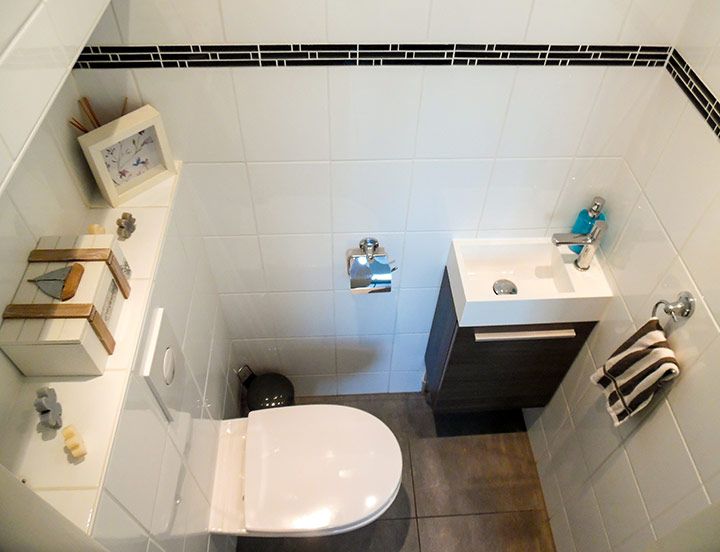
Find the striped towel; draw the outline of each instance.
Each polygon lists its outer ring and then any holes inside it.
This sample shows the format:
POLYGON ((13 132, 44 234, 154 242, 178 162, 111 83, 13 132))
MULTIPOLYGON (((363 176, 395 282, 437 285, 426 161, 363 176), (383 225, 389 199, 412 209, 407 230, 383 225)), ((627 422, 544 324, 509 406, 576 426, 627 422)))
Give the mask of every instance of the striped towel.
POLYGON ((616 350, 601 368, 590 377, 593 382, 603 388, 607 401, 607 410, 611 416, 616 427, 649 404, 655 393, 663 383, 676 377, 679 373, 679 367, 674 353, 667 343, 666 336, 657 318, 651 318, 616 350))

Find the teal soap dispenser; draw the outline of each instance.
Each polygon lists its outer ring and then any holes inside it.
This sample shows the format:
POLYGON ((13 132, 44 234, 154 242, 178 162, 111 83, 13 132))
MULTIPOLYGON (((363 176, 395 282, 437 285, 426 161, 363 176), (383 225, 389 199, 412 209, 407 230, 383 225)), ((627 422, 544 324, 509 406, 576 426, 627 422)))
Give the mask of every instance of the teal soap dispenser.
MULTIPOLYGON (((605 203, 605 199, 599 196, 595 196, 589 208, 580 211, 572 228, 572 233, 579 234, 588 234, 592 229, 596 220, 606 220, 606 216, 602 211, 605 203)), ((574 253, 580 253, 583 247, 582 245, 571 245, 570 248, 574 253)))

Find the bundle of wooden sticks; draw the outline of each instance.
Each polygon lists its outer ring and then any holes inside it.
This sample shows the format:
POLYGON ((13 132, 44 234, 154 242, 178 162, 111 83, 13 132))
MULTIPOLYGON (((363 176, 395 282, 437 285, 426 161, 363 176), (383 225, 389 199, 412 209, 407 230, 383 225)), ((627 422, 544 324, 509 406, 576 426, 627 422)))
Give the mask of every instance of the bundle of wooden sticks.
MULTIPOLYGON (((83 97, 78 100, 78 102, 82 110, 90 124, 90 128, 74 117, 69 120, 69 124, 81 132, 86 133, 93 129, 100 127, 102 124, 96 114, 88 97, 83 97)), ((122 106, 119 117, 125 115, 127 109, 128 97, 125 97, 122 106)))

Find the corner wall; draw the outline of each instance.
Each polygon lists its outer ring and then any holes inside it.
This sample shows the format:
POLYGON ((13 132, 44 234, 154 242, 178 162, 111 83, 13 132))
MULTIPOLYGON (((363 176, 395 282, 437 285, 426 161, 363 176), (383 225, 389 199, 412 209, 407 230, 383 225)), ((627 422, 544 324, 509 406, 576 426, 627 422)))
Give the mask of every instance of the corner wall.
MULTIPOLYGON (((718 261, 720 212, 720 144, 714 132, 677 85, 666 75, 651 95, 633 133, 621 127, 610 142, 625 142, 624 160, 641 188, 624 228, 614 244, 602 244, 618 294, 545 411, 526 412, 528 425, 558 552, 636 551, 669 534, 682 522, 720 499, 720 440, 714 422, 720 418, 717 395, 720 390, 720 362, 718 261), (699 301, 693 318, 675 323, 660 314, 681 365, 681 376, 658 395, 651 407, 614 429, 598 388, 590 384, 589 375, 603 364, 614 349, 649 318, 653 304, 660 299, 673 300, 680 291, 690 290, 699 301)), ((687 56, 694 68, 711 88, 718 75, 712 60, 720 29, 720 13, 704 3, 706 10, 695 9, 679 44, 695 44, 687 56)))

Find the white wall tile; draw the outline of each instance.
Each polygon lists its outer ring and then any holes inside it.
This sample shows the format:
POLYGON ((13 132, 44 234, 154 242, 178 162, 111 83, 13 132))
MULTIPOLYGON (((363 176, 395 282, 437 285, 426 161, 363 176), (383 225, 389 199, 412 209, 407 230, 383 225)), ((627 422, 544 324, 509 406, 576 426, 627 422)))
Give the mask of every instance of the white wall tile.
POLYGON ((193 209, 197 216, 201 234, 205 236, 234 236, 248 234, 254 234, 256 230, 251 193, 246 170, 244 164, 202 164, 188 163, 183 166, 183 176, 179 185, 191 188, 194 201, 193 209))
POLYGON ((680 0, 633 0, 620 36, 620 41, 624 43, 665 44, 674 44, 680 32, 691 7, 693 3, 680 0))
POLYGON ((389 371, 382 373, 370 373, 344 374, 338 376, 338 394, 356 394, 383 393, 387 392, 389 384, 389 371))
POLYGON ((602 519, 593 490, 590 485, 586 485, 576 499, 570 503, 567 512, 569 522, 576 548, 585 552, 597 552, 610 550, 602 519))
MULTIPOLYGON (((702 78, 704 83, 715 93, 720 89, 720 47, 715 46, 709 57, 707 63, 702 71, 702 78)), ((697 67, 694 64, 693 67, 697 67)))
POLYGON ((700 486, 695 489, 671 508, 653 519, 652 524, 656 535, 658 539, 668 536, 676 528, 709 506, 710 502, 704 489, 700 486))
POLYGON ((204 410, 201 418, 193 418, 192 434, 193 438, 193 445, 187 455, 187 466, 207 501, 211 500, 215 471, 215 464, 218 447, 219 429, 218 422, 212 419, 208 411, 204 410))
POLYGON ((77 53, 85 44, 91 31, 98 21, 108 3, 104 0, 50 0, 45 3, 49 14, 61 43, 65 49, 68 59, 73 59, 77 53))
POLYGON ((651 414, 646 417, 643 423, 626 444, 626 449, 648 511, 651 518, 655 518, 696 488, 700 483, 695 468, 675 423, 674 418, 666 402, 662 402, 651 414))
POLYGON ((654 534, 649 523, 648 523, 621 544, 614 547, 613 552, 634 552, 638 550, 645 550, 656 541, 654 534))
POLYGON ((112 552, 145 552, 148 540, 148 535, 143 529, 107 492, 103 492, 99 503, 93 530, 93 538, 112 552))
POLYGON ((0 62, 0 79, 3 83, 0 93, 0 132, 13 157, 17 157, 25 142, 56 89, 61 82, 68 60, 47 11, 48 7, 44 6, 34 12, 31 21, 0 62))
POLYGON ((518 43, 524 39, 528 19, 533 4, 532 0, 515 0, 499 4, 491 0, 433 0, 432 5, 428 38, 430 42, 489 43, 518 43))
POLYGON ((200 5, 192 0, 129 0, 121 2, 113 2, 122 37, 125 44, 176 44, 197 43, 212 44, 224 41, 220 8, 218 0, 211 0, 200 5))
POLYGON ((267 290, 276 291, 325 290, 332 289, 332 270, 331 263, 332 259, 331 236, 327 234, 299 235, 261 236, 259 240, 265 274, 267 290))
POLYGON ((408 204, 412 175, 412 164, 408 161, 382 161, 378 162, 335 162, 331 164, 333 231, 337 232, 382 231, 403 231, 406 225, 408 204), (376 191, 383 195, 377 197, 373 196, 376 191))
POLYGON ((417 393, 421 391, 425 374, 424 370, 420 371, 413 371, 409 372, 401 371, 394 371, 390 373, 388 392, 393 393, 417 393))
POLYGON ((7 6, 4 12, 2 22, 0 25, 0 51, 4 50, 7 45, 16 34, 21 27, 41 0, 20 0, 7 6))
POLYGON ((370 336, 338 337, 336 340, 337 374, 344 374, 369 373, 386 372, 390 370, 393 347, 393 335, 374 335, 370 336))
POLYGON ((182 348, 186 363, 200 390, 204 390, 208 369, 214 324, 218 307, 217 293, 205 293, 196 289, 193 292, 186 330, 182 348))
POLYGON ((9 194, 4 194, 0 199, 0 254, 3 260, 2 267, 0 271, 0 303, 6 305, 10 303, 20 280, 25 270, 28 251, 32 249, 36 242, 35 238, 10 199, 9 194))
POLYGON ((720 214, 718 210, 720 203, 720 198, 716 198, 709 206, 681 251, 681 255, 687 266, 691 275, 698 286, 712 314, 716 321, 720 320, 720 282, 717 277, 717 271, 714 263, 709 261, 714 258, 708 253, 717 250, 718 242, 718 234, 710 229, 717 227, 720 214))
MULTIPOLYGON (((329 125, 327 69, 318 66, 269 71, 265 68, 233 70, 233 75, 247 160, 252 161, 278 161, 325 160, 329 158, 329 125)), ((249 19, 245 14, 238 18, 245 21, 249 19)), ((284 11, 282 20, 289 16, 284 11)), ((237 1, 228 4, 241 5, 237 1)), ((303 4, 303 11, 309 8, 303 4)))
POLYGON ((559 196, 571 165, 572 159, 498 159, 495 164, 480 225, 480 229, 517 228, 534 228, 543 227, 549 224, 559 196), (513 206, 512 210, 508 209, 509 204, 513 206))
POLYGON ((260 246, 255 236, 234 236, 225 238, 205 238, 204 243, 207 251, 208 261, 217 285, 218 293, 238 293, 246 291, 265 291, 265 280, 260 252, 260 246))
POLYGON ((187 516, 185 510, 181 487, 184 478, 190 477, 185 468, 181 454, 176 449, 172 439, 168 436, 165 443, 157 491, 154 502, 151 533, 156 545, 166 552, 179 552, 183 551, 184 535, 187 516))
POLYGON ((682 91, 672 79, 661 78, 657 82, 652 92, 643 104, 633 111, 626 126, 626 135, 630 136, 624 156, 640 184, 645 185, 663 150, 673 130, 677 124, 684 110, 688 105, 688 100, 682 91))
POLYGON ((606 71, 595 103, 589 117, 578 151, 578 155, 587 155, 622 156, 634 138, 638 118, 650 100, 660 80, 665 80, 667 76, 665 68, 608 67, 606 71))
POLYGON ((217 328, 218 324, 225 325, 221 315, 218 315, 212 346, 209 364, 207 379, 205 387, 204 401, 208 410, 214 419, 218 420, 223 418, 223 413, 227 378, 229 365, 228 364, 230 349, 230 343, 224 329, 219 333, 217 328))
POLYGON ((550 227, 562 227, 571 228, 575 221, 580 210, 589 208, 594 196, 599 195, 607 199, 603 210, 607 218, 608 227, 602 239, 602 245, 605 251, 611 251, 623 229, 641 192, 638 184, 625 162, 621 158, 595 157, 593 158, 576 158, 571 166, 567 181, 558 201, 550 223, 550 227))
POLYGON ((204 496, 198 483, 191 477, 186 477, 183 481, 182 489, 183 501, 182 505, 186 512, 187 522, 185 528, 184 552, 206 552, 208 548, 208 525, 210 509, 210 505, 208 499, 204 496))
POLYGON ((570 409, 573 409, 591 385, 590 375, 596 370, 588 348, 586 343, 581 350, 571 366, 562 382, 563 394, 570 409))
POLYGON ((609 303, 601 319, 594 329, 588 340, 588 345, 596 366, 602 365, 616 349, 635 329, 632 317, 628 311, 623 300, 619 295, 615 294, 609 303))
POLYGON ((160 469, 165 441, 165 427, 158 406, 144 381, 133 376, 130 381, 126 403, 123 408, 114 441, 113 449, 105 477, 104 486, 148 531, 151 526, 154 500, 159 480, 160 469), (129 486, 128 481, 134 482, 129 486))
POLYGON ((663 228, 657 219, 648 202, 642 197, 632 211, 629 222, 614 249, 608 257, 608 264, 632 316, 637 320, 646 319, 649 314, 641 310, 650 292, 670 266, 676 256, 676 252, 663 228))
POLYGON ((394 330, 398 301, 399 292, 397 289, 388 293, 360 294, 353 294, 348 290, 334 291, 335 329, 336 335, 354 335, 391 334, 394 330))
POLYGON ((452 239, 473 238, 475 232, 465 231, 455 231, 453 232, 409 232, 405 234, 405 246, 402 269, 402 287, 435 287, 440 285, 451 245, 452 239))
POLYGON ((567 156, 574 155, 578 145, 604 72, 605 68, 579 68, 521 67, 518 71, 499 149, 499 155, 504 157, 567 156))
POLYGON ((720 408, 718 401, 713 398, 720 387, 720 379, 717 368, 717 356, 720 351, 720 340, 716 339, 695 364, 684 369, 680 378, 673 387, 669 396, 670 405, 698 471, 703 481, 708 481, 720 472, 720 439, 713 427, 720 408))
POLYGON ((229 334, 231 339, 245 339, 261 337, 275 337, 275 331, 273 318, 268 306, 269 302, 267 294, 263 293, 253 293, 251 294, 220 294, 220 302, 228 327, 229 334))
POLYGON ((56 144, 47 128, 43 126, 36 134, 8 185, 7 191, 35 236, 52 235, 67 235, 82 232, 81 224, 85 216, 85 206, 56 144))
POLYGON ((329 337, 327 338, 311 338, 277 339, 275 342, 279 358, 278 370, 283 374, 308 375, 316 375, 335 374, 335 338, 329 337))
POLYGON ((646 186, 646 192, 658 216, 677 248, 682 246, 708 205, 718 194, 715 177, 720 169, 720 148, 718 148, 717 138, 695 109, 687 109, 683 115, 646 186), (684 216, 677 217, 677 205, 682 202, 684 216))
POLYGON ((0 182, 4 181, 6 175, 9 171, 12 165, 12 160, 9 153, 6 148, 2 140, 0 138, 0 182))
POLYGON ((140 69, 134 71, 143 101, 151 104, 161 113, 173 154, 177 158, 187 162, 221 162, 244 161, 244 154, 230 70, 220 68, 196 69, 140 69))
MULTIPOLYGON (((541 417, 544 408, 527 408, 522 410, 528 437, 534 456, 538 463, 543 462, 547 465, 548 448, 541 417)), ((543 488, 543 492, 545 492, 545 482, 543 478, 545 474, 542 470, 538 470, 543 488)), ((548 508, 548 512, 549 516, 553 516, 556 512, 548 508)), ((560 499, 557 503, 561 503, 560 499)), ((555 488, 558 485, 554 484, 555 488)))
MULTIPOLYGON (((511 93, 516 71, 516 67, 485 67, 478 71, 476 67, 445 67, 427 66, 425 70, 415 156, 429 158, 465 158, 490 157, 495 154, 502 130, 507 106, 511 93)), ((490 2, 473 2, 474 9, 488 10, 490 2)), ((455 3, 459 0, 450 0, 450 2, 434 2, 434 10, 441 3, 455 3)), ((442 13, 452 16, 452 8, 442 13)), ((462 20, 466 26, 469 20, 464 16, 462 20)), ((459 41, 458 37, 453 37, 450 42, 459 41)), ((503 8, 504 14, 509 11, 503 8)), ((483 17, 481 21, 489 21, 483 17)))
POLYGON ((427 35, 430 0, 413 1, 409 0, 370 0, 360 3, 349 0, 327 0, 327 29, 329 42, 395 42, 424 41, 427 35))
POLYGON ((258 230, 260 234, 291 233, 306 233, 329 232, 331 228, 330 183, 330 163, 293 163, 259 164, 252 163, 248 165, 252 193, 258 230))
MULTIPOLYGON (((580 494, 587 485, 589 474, 582 452, 579 439, 575 434, 571 419, 567 418, 553 440, 548 436, 551 459, 550 469, 555 473, 563 500, 567 508, 572 509, 570 502, 580 494)), ((571 519, 571 526, 574 521, 571 519)), ((579 550, 583 549, 578 545, 579 550)), ((543 418, 544 427, 545 423, 543 418)))
POLYGON ((35 490, 36 494, 42 498, 71 521, 85 533, 90 532, 92 517, 94 513, 95 505, 98 489, 78 489, 66 490, 49 489, 45 490, 35 490))
POLYGON ((325 336, 334 334, 333 313, 333 292, 329 291, 276 293, 268 294, 268 306, 273 318, 276 333, 276 337, 306 337, 325 336))
POLYGON ((398 307, 396 327, 396 332, 401 333, 420 333, 429 331, 431 326, 439 291, 439 288, 427 288, 407 289, 401 289, 398 303, 398 307))
POLYGON ((573 44, 577 43, 600 44, 611 44, 616 42, 630 4, 632 0, 622 0, 610 2, 604 2, 601 9, 594 0, 538 0, 534 3, 525 38, 528 42, 544 44, 548 43, 573 44))
POLYGON ((307 396, 325 396, 338 394, 338 388, 337 377, 334 375, 328 375, 324 376, 289 376, 294 386, 296 396, 300 397, 307 396))
POLYGON ((290 0, 220 0, 226 37, 229 43, 271 43, 326 42, 326 23, 325 2, 321 0, 313 0, 300 3, 290 0))
MULTIPOLYGON (((400 159, 413 157, 423 71, 421 67, 353 67, 351 68, 329 68, 331 152, 332 159, 400 159)), ((376 10, 372 19, 374 26, 379 20, 376 10)), ((399 0, 395 0, 391 4, 404 4, 399 0)), ((352 10, 345 10, 345 14, 349 16, 352 10)), ((367 2, 360 8, 366 9, 367 2)), ((420 10, 416 7, 409 12, 420 10)))
POLYGON ((467 230, 477 228, 483 206, 493 164, 493 160, 465 161, 415 161, 413 172, 413 184, 408 215, 407 230, 412 231, 445 230, 467 230))
POLYGON ((631 536, 649 521, 631 466, 624 449, 620 447, 615 451, 593 476, 592 483, 609 539, 612 546, 616 546, 631 536))
POLYGON ((398 371, 425 371, 425 352, 427 347, 429 334, 424 333, 418 334, 396 334, 394 339, 391 369, 393 372, 398 371))
POLYGON ((120 33, 119 26, 113 8, 111 1, 107 6, 104 12, 88 40, 88 44, 97 45, 115 45, 123 43, 120 33))
POLYGON ((555 392, 555 393, 544 409, 542 416, 542 421, 544 430, 547 440, 549 446, 552 446, 559 432, 569 417, 569 409, 562 387, 555 392))
POLYGON ((262 373, 270 371, 276 371, 280 363, 280 358, 278 354, 278 347, 276 339, 254 339, 252 340, 240 340, 231 342, 232 352, 233 364, 237 366, 248 364, 251 369, 257 373, 262 373))
POLYGON ((576 550, 565 510, 563 509, 561 513, 551 518, 550 522, 557 552, 576 552, 576 550))
POLYGON ((334 289, 339 290, 349 290, 351 285, 347 271, 347 258, 351 250, 359 250, 359 242, 370 234, 380 242, 380 248, 384 249, 390 260, 395 261, 399 268, 392 276, 392 287, 396 288, 401 284, 404 271, 404 261, 403 254, 405 233, 385 233, 372 231, 372 232, 348 234, 333 234, 333 271, 334 289))

